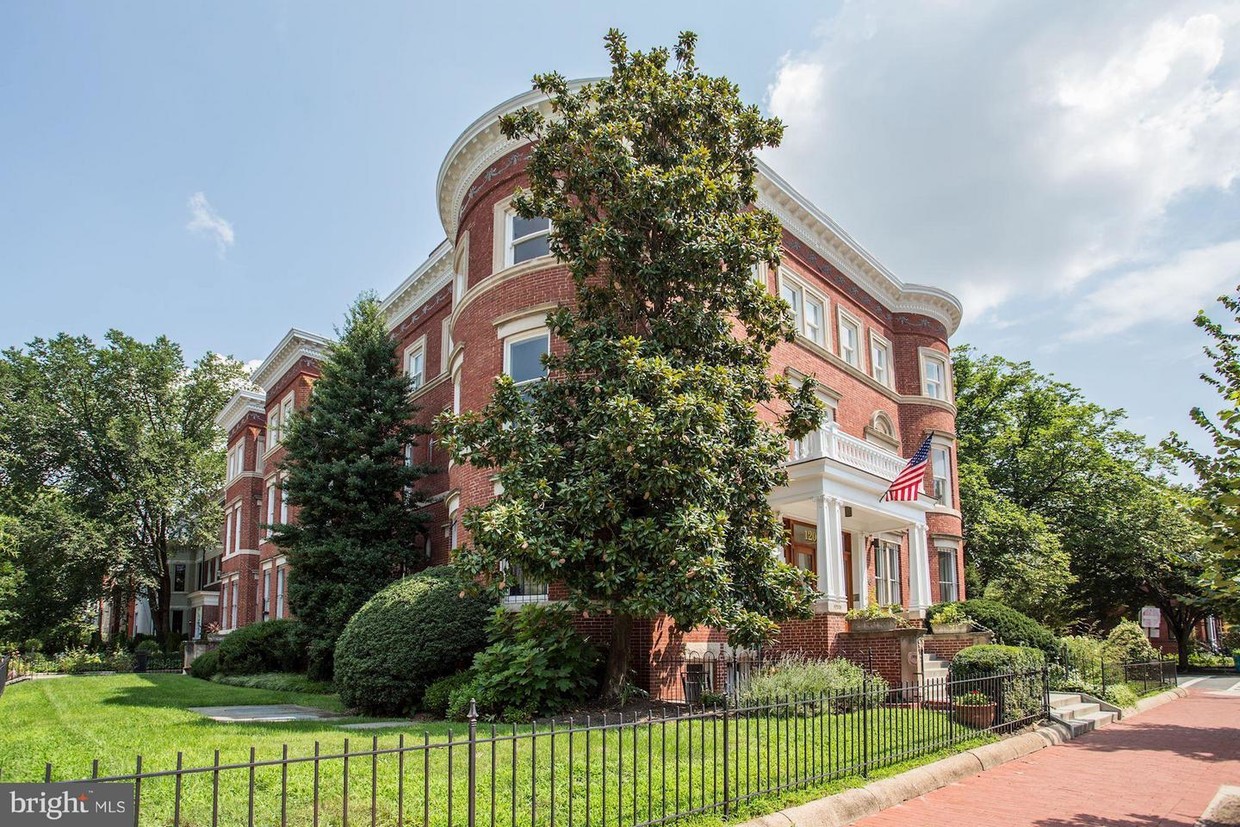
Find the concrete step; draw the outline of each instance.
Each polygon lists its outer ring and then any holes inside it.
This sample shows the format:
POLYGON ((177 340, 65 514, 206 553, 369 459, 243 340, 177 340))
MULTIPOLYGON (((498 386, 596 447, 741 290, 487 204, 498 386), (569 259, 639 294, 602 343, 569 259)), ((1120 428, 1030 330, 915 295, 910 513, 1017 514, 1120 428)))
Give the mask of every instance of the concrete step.
POLYGON ((1054 692, 1050 692, 1050 704, 1052 708, 1081 703, 1083 699, 1080 694, 1073 694, 1054 692))
POLYGON ((1093 714, 1099 713, 1102 710, 1098 704, 1082 702, 1082 703, 1064 705, 1051 708, 1053 715, 1063 720, 1072 719, 1084 719, 1093 714))

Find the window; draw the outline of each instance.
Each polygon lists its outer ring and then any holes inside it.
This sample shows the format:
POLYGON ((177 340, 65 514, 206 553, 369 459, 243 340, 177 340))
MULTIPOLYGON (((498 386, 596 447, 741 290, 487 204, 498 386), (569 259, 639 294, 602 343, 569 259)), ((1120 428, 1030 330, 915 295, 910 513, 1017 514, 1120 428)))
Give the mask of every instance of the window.
POLYGON ((533 602, 546 600, 548 595, 548 584, 537 582, 525 576, 520 567, 505 563, 502 567, 508 588, 507 600, 511 602, 533 602))
POLYGON ((288 506, 288 492, 286 487, 287 479, 287 474, 280 480, 280 490, 281 494, 280 505, 280 524, 287 524, 289 515, 288 506))
POLYGON ((271 601, 271 589, 272 585, 271 578, 271 569, 267 568, 263 572, 262 597, 262 618, 264 621, 270 619, 271 601))
POLYGON ((240 551, 242 547, 242 510, 239 506, 234 512, 235 520, 235 525, 233 534, 234 544, 234 551, 240 551))
POLYGON ((237 628, 238 610, 237 602, 238 600, 238 580, 233 580, 231 585, 230 604, 230 609, 229 628, 237 628))
POLYGON ((880 540, 877 546, 875 561, 876 598, 879 605, 902 605, 900 577, 900 546, 892 542, 880 540))
POLYGON ((933 497, 938 503, 948 507, 952 507, 952 485, 950 473, 950 454, 949 449, 942 447, 932 447, 933 497))
POLYGON ((959 593, 956 550, 951 548, 937 548, 939 579, 939 602, 956 602, 959 598, 959 593))
POLYGON ((184 610, 176 609, 178 610, 172 610, 171 615, 172 615, 171 626, 172 630, 180 634, 184 632, 184 619, 185 617, 184 610))
POLYGON ((507 238, 506 265, 510 266, 550 254, 550 233, 551 227, 549 219, 542 217, 527 219, 510 213, 507 222, 507 238))
POLYGON ((839 319, 839 357, 854 367, 860 367, 860 355, 859 351, 860 333, 860 323, 840 310, 839 319))
POLYGON ((510 339, 505 344, 505 372, 519 388, 546 377, 546 370, 541 358, 549 352, 549 332, 541 331, 523 337, 510 339))
POLYGON ((284 399, 281 405, 281 415, 282 429, 281 438, 286 437, 288 430, 292 424, 294 409, 294 396, 291 392, 284 399))
POLYGON ((947 383, 947 369, 945 360, 942 356, 923 352, 922 359, 923 394, 932 398, 947 401, 949 397, 947 383))
POLYGON ((412 348, 406 352, 406 373, 409 378, 412 389, 417 390, 423 385, 425 378, 425 347, 420 345, 412 348))
POLYGON ((273 448, 279 445, 281 441, 281 418, 279 406, 273 412, 268 415, 267 426, 267 432, 270 438, 271 447, 273 448))
POLYGON ((286 580, 287 566, 281 566, 277 568, 276 587, 276 617, 280 618, 284 617, 284 600, 286 589, 286 580))
POLYGON ((751 276, 754 282, 766 292, 767 287, 765 263, 761 261, 757 261, 751 267, 751 276))
POLYGON ((186 592, 186 580, 187 568, 185 563, 175 563, 173 569, 173 580, 172 587, 174 592, 186 592))
POLYGON ((227 456, 227 480, 230 481, 238 476, 243 472, 244 456, 244 440, 230 450, 227 456))
POLYGON ((780 285, 780 296, 790 306, 790 317, 798 334, 820 346, 825 346, 825 326, 824 322, 827 303, 825 299, 785 273, 781 272, 780 285))
POLYGON ((441 344, 440 373, 447 371, 453 345, 451 331, 451 316, 444 318, 441 324, 441 344))
POLYGON ((224 549, 226 554, 231 553, 233 548, 233 526, 234 524, 233 511, 226 512, 226 518, 224 544, 224 549))
POLYGON ((891 387, 892 381, 890 346, 888 342, 875 334, 871 332, 871 374, 876 381, 885 386, 891 387))
POLYGON ((275 524, 276 520, 276 502, 277 498, 276 489, 276 482, 273 480, 266 485, 266 522, 268 526, 266 535, 269 540, 272 535, 272 531, 271 526, 275 524))

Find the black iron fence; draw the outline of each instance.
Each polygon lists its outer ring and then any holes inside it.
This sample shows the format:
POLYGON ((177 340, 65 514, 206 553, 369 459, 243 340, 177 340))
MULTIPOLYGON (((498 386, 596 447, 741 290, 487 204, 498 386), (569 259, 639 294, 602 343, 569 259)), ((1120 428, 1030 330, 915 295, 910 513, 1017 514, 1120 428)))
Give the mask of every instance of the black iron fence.
POLYGON ((1082 651, 1063 645, 1049 660, 1049 677, 1052 688, 1079 691, 1105 696, 1109 690, 1119 686, 1126 686, 1139 695, 1175 686, 1177 682, 1176 663, 1174 659, 1161 659, 1137 662, 1125 662, 1105 654, 1082 651))
POLYGON ((209 766, 188 766, 179 752, 174 766, 152 767, 137 756, 131 772, 104 774, 96 760, 88 779, 47 765, 42 779, 0 777, 0 781, 96 781, 130 783, 135 788, 135 825, 349 825, 545 825, 658 825, 696 814, 732 812, 738 805, 763 796, 858 775, 1036 722, 1048 715, 1047 672, 1040 670, 952 682, 941 680, 903 688, 864 684, 855 691, 790 696, 763 704, 721 703, 644 716, 608 714, 524 727, 483 724, 473 715, 466 729, 437 738, 374 737, 360 744, 346 738, 340 750, 324 750, 317 741, 311 755, 290 755, 287 745, 276 755, 261 755, 252 747, 246 760, 225 761, 217 750, 209 766))

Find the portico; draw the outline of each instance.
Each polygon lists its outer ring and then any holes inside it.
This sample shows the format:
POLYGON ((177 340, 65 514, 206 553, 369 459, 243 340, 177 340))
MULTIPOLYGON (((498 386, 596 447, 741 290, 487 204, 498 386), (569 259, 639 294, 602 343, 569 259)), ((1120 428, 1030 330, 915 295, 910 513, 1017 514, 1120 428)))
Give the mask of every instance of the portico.
POLYGON ((788 486, 772 492, 768 499, 790 527, 790 543, 786 552, 788 561, 815 572, 820 593, 818 612, 841 613, 851 608, 865 608, 873 598, 883 604, 900 604, 909 617, 922 617, 932 601, 929 539, 926 515, 937 504, 925 495, 913 502, 888 502, 881 499, 891 481, 904 466, 905 460, 890 450, 843 433, 835 423, 830 423, 790 448, 788 486))

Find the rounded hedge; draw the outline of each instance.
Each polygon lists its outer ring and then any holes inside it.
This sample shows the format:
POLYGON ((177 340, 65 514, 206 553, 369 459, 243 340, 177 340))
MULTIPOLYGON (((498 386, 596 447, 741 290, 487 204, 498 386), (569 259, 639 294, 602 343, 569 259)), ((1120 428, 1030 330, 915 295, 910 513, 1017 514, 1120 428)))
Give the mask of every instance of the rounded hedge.
POLYGON ((452 567, 436 567, 393 583, 370 599, 349 621, 338 641, 335 652, 335 680, 344 704, 372 715, 399 715, 413 710, 429 684, 469 665, 474 654, 487 644, 487 621, 496 603, 493 597, 465 594, 452 567))
POLYGON ((1119 624, 1109 632, 1104 645, 1110 656, 1125 663, 1143 663, 1160 659, 1160 653, 1151 643, 1144 629, 1132 620, 1121 620, 1119 624))
POLYGON ((1057 640, 1052 631, 1028 616, 997 601, 982 599, 972 599, 954 604, 938 604, 930 609, 930 616, 935 617, 945 606, 958 605, 969 618, 993 632, 996 644, 1031 647, 1052 655, 1057 649, 1057 640))
POLYGON ((197 657, 191 662, 190 669, 191 676, 204 680, 209 680, 219 672, 219 654, 217 649, 208 651, 197 657))
POLYGON ((228 675, 248 675, 281 672, 304 672, 307 665, 307 640, 301 624, 297 620, 284 619, 251 624, 232 631, 223 638, 217 650, 219 661, 219 672, 228 675))

